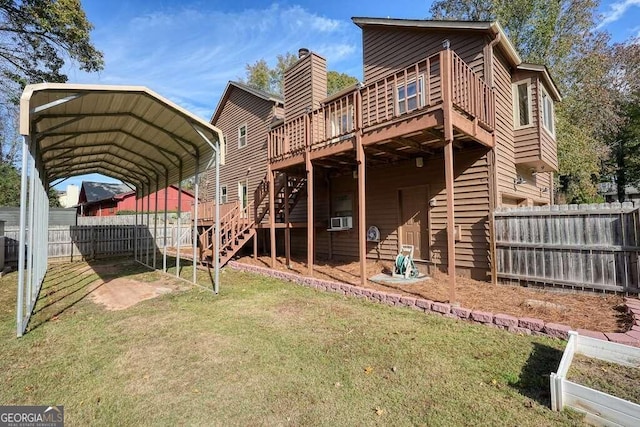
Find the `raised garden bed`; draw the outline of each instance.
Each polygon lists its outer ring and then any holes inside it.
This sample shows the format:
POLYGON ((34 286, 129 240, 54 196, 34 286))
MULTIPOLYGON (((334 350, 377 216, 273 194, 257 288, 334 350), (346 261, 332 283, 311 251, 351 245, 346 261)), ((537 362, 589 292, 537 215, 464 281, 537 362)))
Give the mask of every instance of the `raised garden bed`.
POLYGON ((640 426, 640 405, 638 401, 640 394, 637 389, 640 367, 640 349, 612 342, 580 335, 572 330, 556 374, 552 373, 550 378, 551 404, 553 410, 559 411, 566 407, 585 413, 587 421, 599 424, 609 425, 640 426))

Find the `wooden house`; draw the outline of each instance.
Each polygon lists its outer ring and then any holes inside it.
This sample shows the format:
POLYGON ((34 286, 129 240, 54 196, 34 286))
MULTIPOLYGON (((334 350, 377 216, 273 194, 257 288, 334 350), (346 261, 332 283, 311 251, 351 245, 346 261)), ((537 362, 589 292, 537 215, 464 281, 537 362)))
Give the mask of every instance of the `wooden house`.
POLYGON ((117 184, 83 181, 80 189, 77 208, 78 216, 112 216, 121 213, 133 213, 136 209, 136 203, 140 212, 147 211, 153 211, 156 204, 163 209, 166 205, 167 211, 174 212, 179 210, 185 212, 190 210, 196 198, 190 191, 182 190, 182 195, 179 195, 179 188, 174 185, 169 186, 166 191, 162 190, 140 198, 136 198, 135 191, 125 184, 117 184))
MULTIPOLYGON (((551 205, 553 174, 557 169, 554 104, 562 99, 545 66, 523 63, 498 23, 361 18, 352 18, 363 32, 364 82, 326 97, 326 60, 318 54, 301 49, 299 61, 284 73, 284 101, 230 82, 211 122, 227 134, 227 161, 222 170, 222 198, 223 263, 252 236, 256 253, 262 241, 273 262, 277 253, 306 255, 310 276, 316 258, 360 260, 362 281, 366 280, 365 259, 394 259, 402 243, 414 245, 416 259, 429 266, 485 280, 492 278, 493 235, 491 213, 496 206, 551 205)), ((208 215, 201 215, 204 226, 208 215)))

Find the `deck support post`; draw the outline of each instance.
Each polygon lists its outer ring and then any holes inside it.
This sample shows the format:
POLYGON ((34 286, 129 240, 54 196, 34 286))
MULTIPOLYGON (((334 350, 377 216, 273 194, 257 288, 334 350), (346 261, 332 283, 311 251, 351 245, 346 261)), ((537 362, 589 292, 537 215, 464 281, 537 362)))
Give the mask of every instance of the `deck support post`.
POLYGON ((356 134, 356 149, 358 168, 358 235, 359 251, 360 267, 361 285, 365 286, 367 282, 366 251, 366 180, 365 176, 366 166, 366 160, 363 146, 362 145, 361 134, 356 134))
POLYGON ((452 54, 449 44, 449 40, 444 40, 443 45, 444 49, 441 53, 443 113, 444 119, 444 136, 446 145, 444 147, 444 161, 447 207, 447 249, 449 284, 449 303, 456 303, 456 278, 455 241, 455 219, 454 196, 454 176, 453 143, 454 138, 452 118, 453 103, 452 60, 452 54))
POLYGON ((311 141, 310 116, 310 111, 305 117, 305 167, 307 178, 307 258, 308 276, 313 278, 313 270, 315 250, 314 249, 315 244, 314 213, 314 185, 313 178, 314 174, 310 151, 311 141))
POLYGON ((454 173, 453 150, 453 141, 448 141, 444 148, 444 160, 447 204, 447 252, 448 264, 449 286, 449 303, 456 303, 456 277, 455 232, 455 219, 454 196, 454 173))
POLYGON ((361 285, 365 286, 367 282, 366 247, 367 246, 366 235, 366 158, 362 141, 362 116, 361 118, 362 104, 361 93, 359 90, 356 95, 357 113, 356 121, 358 129, 355 139, 356 145, 356 158, 358 166, 358 233, 359 251, 360 267, 361 285))
POLYGON ((290 231, 289 204, 289 199, 290 195, 289 191, 289 177, 285 172, 284 201, 284 210, 285 232, 285 250, 286 264, 287 268, 291 268, 291 243, 290 239, 291 235, 290 231))
POLYGON ((269 193, 269 217, 270 239, 270 248, 271 264, 271 268, 276 268, 276 247, 275 212, 275 173, 276 172, 272 171, 270 164, 267 168, 268 179, 269 193))

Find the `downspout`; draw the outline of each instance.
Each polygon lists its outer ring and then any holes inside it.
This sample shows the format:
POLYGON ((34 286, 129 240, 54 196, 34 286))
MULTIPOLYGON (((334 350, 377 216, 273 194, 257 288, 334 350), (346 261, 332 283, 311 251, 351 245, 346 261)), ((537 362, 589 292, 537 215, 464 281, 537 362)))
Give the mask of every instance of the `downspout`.
MULTIPOLYGON (((494 212, 497 206, 497 185, 496 138, 496 120, 494 120, 493 141, 493 147, 487 155, 488 166, 489 170, 489 218, 490 261, 491 283, 497 285, 497 250, 495 234, 495 225, 494 212)), ((501 41, 502 37, 499 31, 487 46, 484 63, 485 69, 485 79, 487 83, 495 93, 494 78, 494 50, 496 45, 501 41)), ((496 110, 494 107, 494 116, 496 110)))

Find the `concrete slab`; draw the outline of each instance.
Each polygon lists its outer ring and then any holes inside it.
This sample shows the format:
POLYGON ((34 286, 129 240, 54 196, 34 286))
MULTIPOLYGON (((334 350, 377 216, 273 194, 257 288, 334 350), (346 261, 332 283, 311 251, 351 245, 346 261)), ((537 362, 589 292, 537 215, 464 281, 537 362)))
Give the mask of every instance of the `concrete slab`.
POLYGON ((394 277, 389 274, 381 273, 376 275, 369 278, 370 281, 381 284, 386 285, 409 285, 421 283, 430 280, 430 277, 424 274, 421 274, 416 278, 405 279, 405 278, 394 277))

